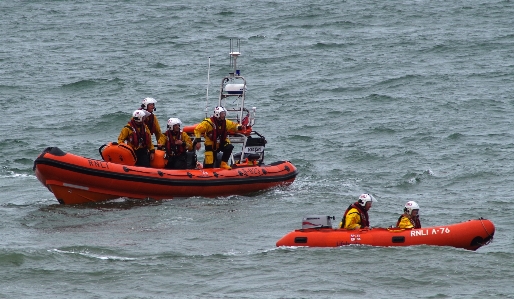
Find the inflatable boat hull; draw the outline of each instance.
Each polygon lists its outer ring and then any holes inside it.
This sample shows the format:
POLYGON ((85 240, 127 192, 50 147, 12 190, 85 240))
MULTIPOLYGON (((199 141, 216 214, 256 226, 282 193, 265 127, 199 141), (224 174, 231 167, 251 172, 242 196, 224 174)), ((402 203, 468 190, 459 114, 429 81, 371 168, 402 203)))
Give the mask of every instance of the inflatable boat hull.
POLYGON ((335 247, 351 245, 390 246, 405 246, 422 245, 449 246, 471 250, 475 250, 489 243, 492 239, 494 235, 495 227, 491 221, 486 219, 476 219, 460 223, 443 226, 437 226, 418 229, 380 228, 349 230, 344 229, 322 228, 299 229, 289 233, 280 239, 275 246, 296 246, 319 247, 335 247))
POLYGON ((235 195, 243 195, 279 186, 292 184, 298 172, 296 167, 287 161, 276 162, 269 165, 240 165, 228 170, 218 168, 204 169, 172 170, 131 166, 83 157, 64 152, 56 147, 49 147, 43 151, 34 163, 34 171, 40 182, 50 190, 61 204, 78 204, 103 201, 122 197, 138 199, 153 199, 157 200, 189 197, 193 196, 212 197, 235 195))

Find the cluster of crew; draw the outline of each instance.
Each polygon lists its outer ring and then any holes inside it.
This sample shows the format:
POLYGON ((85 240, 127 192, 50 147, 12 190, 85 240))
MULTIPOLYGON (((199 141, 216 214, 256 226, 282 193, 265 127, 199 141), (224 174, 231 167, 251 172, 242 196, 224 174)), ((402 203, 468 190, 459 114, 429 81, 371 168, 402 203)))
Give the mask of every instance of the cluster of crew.
MULTIPOLYGON (((364 228, 369 228, 370 224, 369 223, 368 211, 371 207, 373 202, 377 202, 375 198, 369 194, 361 194, 356 202, 352 204, 346 209, 339 227, 350 230, 364 228)), ((419 205, 413 201, 408 201, 405 205, 403 213, 399 218, 395 227, 404 228, 414 228, 416 229, 421 228, 419 217, 419 205)))
MULTIPOLYGON (((162 133, 158 120, 154 113, 156 100, 152 98, 144 98, 141 107, 133 112, 132 117, 122 129, 118 138, 118 143, 125 143, 132 147, 137 157, 136 166, 150 167, 150 161, 154 159, 155 147, 151 135, 155 135, 157 142, 157 148, 165 150, 166 169, 187 169, 193 164, 198 168, 213 168, 218 153, 222 152, 220 167, 230 170, 229 159, 234 147, 228 139, 228 132, 246 130, 244 126, 226 119, 226 110, 220 106, 215 108, 212 117, 206 118, 194 128, 194 141, 181 129, 182 121, 177 118, 168 118, 166 133, 162 133), (196 161, 195 151, 200 149, 202 136, 204 140, 205 154, 203 165, 196 161), (194 159, 194 163, 188 163, 188 152, 194 159)), ((369 227, 369 220, 368 211, 376 200, 372 195, 366 193, 359 196, 358 200, 346 209, 339 227, 352 230, 369 227)), ((403 228, 421 228, 419 217, 419 205, 413 201, 408 201, 404 208, 404 212, 397 221, 396 227, 403 228)))
POLYGON ((136 155, 136 166, 149 167, 155 155, 155 148, 151 135, 155 135, 157 143, 157 148, 165 151, 166 169, 209 168, 214 167, 217 153, 222 152, 220 167, 230 171, 231 167, 228 163, 233 147, 228 138, 228 131, 244 130, 247 128, 225 118, 227 110, 222 107, 216 107, 212 116, 203 120, 194 130, 194 142, 181 128, 182 122, 177 118, 169 118, 167 122, 167 131, 163 134, 154 111, 156 111, 156 100, 152 98, 144 98, 139 109, 134 111, 130 120, 122 129, 118 138, 118 143, 126 143, 133 149, 136 155), (201 141, 204 137, 205 157, 203 165, 197 161, 195 152, 201 148, 201 141))

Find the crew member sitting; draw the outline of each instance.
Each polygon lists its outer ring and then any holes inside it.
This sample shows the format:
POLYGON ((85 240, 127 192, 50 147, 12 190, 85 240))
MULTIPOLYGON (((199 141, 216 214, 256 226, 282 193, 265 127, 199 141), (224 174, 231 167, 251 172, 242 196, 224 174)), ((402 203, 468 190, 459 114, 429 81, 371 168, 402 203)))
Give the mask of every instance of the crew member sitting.
POLYGON ((351 230, 369 227, 369 223, 368 210, 372 207, 372 203, 377 201, 369 194, 361 194, 356 202, 350 205, 346 210, 340 224, 340 228, 348 229, 351 230))
POLYGON ((399 218, 396 226, 400 228, 413 228, 417 229, 422 227, 421 226, 419 218, 419 206, 416 202, 412 201, 408 201, 405 206, 404 208, 404 212, 399 218))
POLYGON ((166 157, 168 161, 164 168, 169 169, 181 169, 194 168, 196 161, 193 160, 192 167, 188 167, 187 158, 187 151, 192 151, 193 149, 192 141, 186 132, 181 132, 181 126, 182 122, 177 118, 170 118, 167 122, 167 130, 164 136, 164 148, 166 153, 166 157))

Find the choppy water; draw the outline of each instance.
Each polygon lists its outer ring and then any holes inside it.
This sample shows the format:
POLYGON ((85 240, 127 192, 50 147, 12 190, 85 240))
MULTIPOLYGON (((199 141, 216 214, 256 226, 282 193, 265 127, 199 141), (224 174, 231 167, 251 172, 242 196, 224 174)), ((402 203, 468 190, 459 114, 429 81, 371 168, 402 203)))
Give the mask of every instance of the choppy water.
POLYGON ((381 298, 404 297, 429 298, 512 298, 514 242, 512 230, 514 169, 512 121, 514 114, 514 4, 510 1, 303 1, 125 1, 3 1, 0 5, 0 99, 3 109, 0 124, 0 235, 0 298, 381 298), (172 115, 191 125, 203 118, 206 105, 207 67, 211 56, 210 110, 215 104, 217 86, 229 70, 229 38, 240 38, 242 56, 238 61, 248 82, 249 105, 257 107, 257 130, 268 138, 266 162, 288 159, 301 171, 294 185, 249 197, 197 198, 159 202, 116 201, 92 206, 61 206, 37 180, 32 171, 33 161, 47 145, 98 159, 98 147, 117 138, 120 130, 144 96, 158 99, 157 114, 162 123, 172 115), (423 226, 447 224, 479 217, 491 219, 497 227, 494 242, 474 252, 425 246, 402 248, 349 247, 328 249, 275 247, 276 240, 299 226, 305 214, 340 215, 361 192, 371 192, 379 201, 370 212, 372 226, 393 225, 407 200, 419 202, 423 226))

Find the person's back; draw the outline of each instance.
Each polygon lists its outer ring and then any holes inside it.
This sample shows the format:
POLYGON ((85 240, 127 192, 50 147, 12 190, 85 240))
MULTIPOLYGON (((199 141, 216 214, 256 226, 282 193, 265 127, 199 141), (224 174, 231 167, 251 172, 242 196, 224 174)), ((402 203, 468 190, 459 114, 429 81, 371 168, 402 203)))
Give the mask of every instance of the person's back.
POLYGON ((361 194, 356 202, 350 205, 346 210, 343 216, 343 218, 340 224, 340 228, 348 229, 351 230, 369 227, 369 221, 368 210, 372 207, 372 203, 377 201, 369 194, 361 194))

